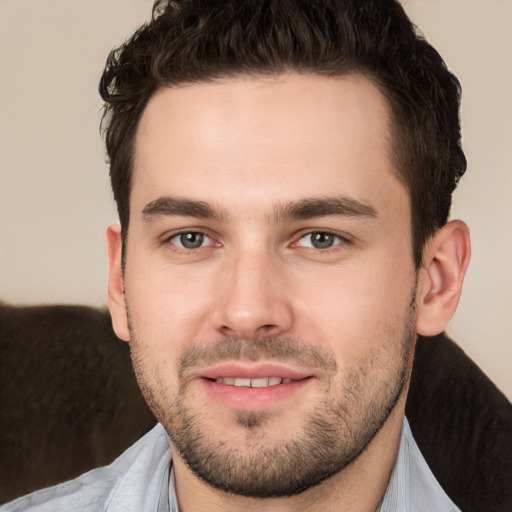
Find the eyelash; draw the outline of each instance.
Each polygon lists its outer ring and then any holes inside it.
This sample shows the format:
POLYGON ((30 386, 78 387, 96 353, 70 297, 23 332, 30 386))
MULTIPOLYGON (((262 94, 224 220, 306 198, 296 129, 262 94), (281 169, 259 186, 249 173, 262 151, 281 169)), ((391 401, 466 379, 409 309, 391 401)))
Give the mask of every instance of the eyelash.
MULTIPOLYGON (((291 247, 303 247, 306 249, 312 250, 318 253, 323 253, 327 254, 339 251, 341 247, 351 243, 350 239, 345 235, 335 232, 327 230, 308 230, 310 231, 301 232, 299 236, 295 238, 296 241, 291 244, 291 247), (299 245, 299 242, 309 236, 310 237, 317 234, 330 236, 338 240, 338 242, 331 246, 324 249, 299 245)), ((162 242, 163 245, 169 245, 173 246, 173 250, 181 252, 185 254, 190 254, 199 250, 200 249, 205 249, 212 246, 218 246, 222 245, 214 240, 216 239, 205 230, 199 230, 189 229, 173 233, 169 236, 165 237, 162 242), (184 235, 200 235, 208 238, 212 242, 204 246, 202 245, 196 248, 191 248, 181 247, 172 240, 184 235)))
POLYGON ((178 251, 186 253, 191 253, 199 249, 203 249, 211 245, 221 245, 217 242, 215 242, 214 238, 204 230, 199 230, 189 229, 177 232, 176 232, 171 235, 164 238, 163 243, 165 245, 171 245, 178 251), (191 248, 181 247, 174 243, 173 240, 184 235, 200 235, 209 239, 214 243, 206 246, 202 246, 195 248, 191 248))
POLYGON ((339 246, 347 243, 347 239, 343 236, 339 234, 328 231, 310 231, 310 232, 303 234, 294 245, 301 247, 307 247, 305 248, 316 250, 323 253, 326 252, 330 252, 339 250, 339 246), (321 236, 324 238, 331 239, 333 245, 328 245, 325 247, 315 247, 313 243, 320 241, 321 244, 321 240, 314 240, 314 235, 321 236), (309 237, 309 245, 300 245, 301 241, 308 238, 309 237))

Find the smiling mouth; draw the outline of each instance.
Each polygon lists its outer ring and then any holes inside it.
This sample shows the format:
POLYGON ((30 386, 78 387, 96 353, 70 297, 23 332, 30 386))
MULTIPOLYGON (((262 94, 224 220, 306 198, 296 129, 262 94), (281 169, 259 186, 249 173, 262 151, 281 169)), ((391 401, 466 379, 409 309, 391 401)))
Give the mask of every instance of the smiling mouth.
POLYGON ((206 391, 214 401, 235 410, 242 411, 270 411, 277 404, 286 401, 300 400, 301 395, 299 391, 313 381, 314 377, 310 375, 306 375, 294 370, 280 368, 255 369, 233 368, 232 366, 208 371, 206 375, 202 375, 201 380, 206 391), (285 375, 275 376, 280 369, 285 375))
POLYGON ((252 379, 246 378, 219 377, 214 380, 220 384, 224 384, 229 386, 242 387, 262 388, 267 387, 274 386, 282 384, 287 384, 293 382, 293 380, 289 378, 271 377, 256 378, 252 379))

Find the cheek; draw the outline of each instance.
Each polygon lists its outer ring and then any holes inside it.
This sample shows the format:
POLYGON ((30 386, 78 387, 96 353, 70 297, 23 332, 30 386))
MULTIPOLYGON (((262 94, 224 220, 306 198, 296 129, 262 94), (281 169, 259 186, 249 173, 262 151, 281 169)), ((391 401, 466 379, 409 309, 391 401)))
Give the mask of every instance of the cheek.
POLYGON ((312 339, 329 345, 332 351, 337 354, 343 363, 349 364, 351 360, 368 357, 385 339, 394 338, 396 333, 402 332, 414 288, 415 279, 412 265, 408 261, 401 261, 396 259, 389 259, 393 264, 353 265, 342 270, 332 271, 322 279, 311 282, 296 294, 302 296, 299 317, 303 319, 302 330, 309 332, 312 339))
POLYGON ((207 288, 208 281, 200 274, 182 269, 169 268, 159 265, 154 268, 143 268, 137 265, 137 260, 133 257, 131 270, 127 264, 126 292, 133 322, 145 337, 163 345, 184 343, 200 336, 200 330, 207 320, 211 293, 207 288))

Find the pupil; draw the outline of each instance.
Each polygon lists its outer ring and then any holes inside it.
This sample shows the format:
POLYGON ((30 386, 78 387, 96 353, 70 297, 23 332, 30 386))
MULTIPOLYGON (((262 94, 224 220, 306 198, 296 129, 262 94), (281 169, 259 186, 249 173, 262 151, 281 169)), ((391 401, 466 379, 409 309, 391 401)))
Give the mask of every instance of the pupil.
POLYGON ((183 247, 191 249, 201 247, 204 239, 203 235, 199 233, 184 233, 180 235, 180 241, 183 247))
POLYGON ((314 233, 312 236, 312 243, 315 248, 324 249, 322 248, 327 248, 331 247, 334 241, 334 239, 333 235, 326 233, 314 233))

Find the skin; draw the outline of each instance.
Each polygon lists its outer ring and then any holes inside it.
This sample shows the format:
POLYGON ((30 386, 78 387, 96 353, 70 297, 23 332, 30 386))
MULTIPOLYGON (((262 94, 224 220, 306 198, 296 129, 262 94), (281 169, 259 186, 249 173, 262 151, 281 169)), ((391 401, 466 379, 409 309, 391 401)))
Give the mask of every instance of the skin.
POLYGON ((469 240, 466 225, 457 221, 444 226, 424 248, 424 266, 417 272, 413 265, 409 197, 392 167, 388 109, 384 97, 370 81, 360 76, 333 78, 292 74, 269 78, 241 78, 162 89, 149 101, 137 133, 125 271, 121 267, 120 227, 109 227, 109 303, 117 335, 130 342, 138 380, 150 406, 172 436, 190 428, 181 421, 189 417, 194 431, 214 454, 222 451, 236 460, 235 471, 260 466, 266 453, 302 436, 313 418, 323 413, 329 422, 338 414, 334 450, 344 450, 352 441, 351 431, 363 432, 369 422, 376 427, 369 445, 358 439, 348 464, 315 486, 291 497, 264 499, 230 494, 211 486, 190 469, 172 440, 178 500, 182 511, 207 510, 332 510, 374 511, 382 498, 398 449, 415 334, 435 334, 443 329, 455 310, 469 256, 469 240), (243 377, 294 375, 296 382, 282 395, 212 384, 211 377, 238 374, 243 377))

